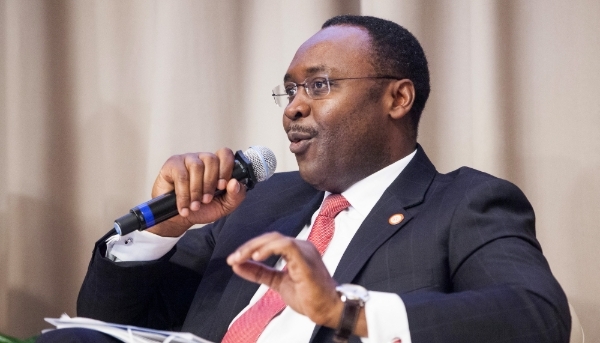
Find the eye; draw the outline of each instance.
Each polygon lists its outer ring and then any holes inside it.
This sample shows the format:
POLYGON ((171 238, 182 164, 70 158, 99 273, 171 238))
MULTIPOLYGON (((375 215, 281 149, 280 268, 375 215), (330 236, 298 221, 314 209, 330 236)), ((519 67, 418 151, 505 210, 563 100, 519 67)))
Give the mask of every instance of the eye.
POLYGON ((312 92, 314 96, 323 96, 328 94, 329 90, 329 84, 327 79, 325 78, 316 78, 312 80, 311 79, 310 86, 311 92, 312 92))
POLYGON ((289 84, 285 85, 285 93, 290 97, 296 96, 295 95, 297 91, 297 86, 294 84, 289 84))
POLYGON ((316 89, 321 89, 327 86, 326 85, 323 81, 315 81, 314 86, 312 86, 316 89))

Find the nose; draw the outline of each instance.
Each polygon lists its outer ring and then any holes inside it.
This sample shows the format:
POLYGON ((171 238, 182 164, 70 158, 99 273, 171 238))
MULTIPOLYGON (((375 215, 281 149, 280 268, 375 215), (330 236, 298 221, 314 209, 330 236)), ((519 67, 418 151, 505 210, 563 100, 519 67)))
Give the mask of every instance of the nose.
POLYGON ((309 103, 311 100, 306 93, 306 91, 302 92, 298 91, 296 95, 290 103, 285 107, 284 111, 284 115, 291 120, 296 120, 308 116, 310 112, 310 108, 309 103))

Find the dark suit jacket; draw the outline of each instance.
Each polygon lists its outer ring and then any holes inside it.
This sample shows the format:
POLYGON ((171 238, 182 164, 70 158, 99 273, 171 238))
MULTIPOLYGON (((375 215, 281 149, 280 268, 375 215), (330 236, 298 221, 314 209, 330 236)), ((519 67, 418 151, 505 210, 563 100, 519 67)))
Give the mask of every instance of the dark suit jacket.
MULTIPOLYGON (((535 237, 533 210, 523 193, 511 183, 468 168, 462 168, 448 174, 439 174, 419 146, 416 156, 386 191, 362 224, 345 252, 333 277, 337 282, 360 284, 370 290, 397 293, 405 303, 413 342, 567 342, 570 330, 570 317, 566 297, 552 274, 535 237), (396 213, 404 214, 404 220, 395 226, 387 220, 396 213)), ((259 286, 235 276, 224 260, 232 251, 247 240, 268 231, 277 231, 294 237, 307 224, 323 198, 323 194, 304 182, 296 172, 278 174, 258 185, 232 214, 208 226, 189 231, 171 252, 158 261, 114 263, 102 257, 105 251, 104 237, 97 244, 78 299, 78 315, 110 321, 164 329, 180 329, 219 342, 231 321, 247 304, 259 286)), ((334 330, 316 326, 311 342, 330 342, 334 330)), ((267 263, 274 264, 278 257, 272 257, 267 263)))

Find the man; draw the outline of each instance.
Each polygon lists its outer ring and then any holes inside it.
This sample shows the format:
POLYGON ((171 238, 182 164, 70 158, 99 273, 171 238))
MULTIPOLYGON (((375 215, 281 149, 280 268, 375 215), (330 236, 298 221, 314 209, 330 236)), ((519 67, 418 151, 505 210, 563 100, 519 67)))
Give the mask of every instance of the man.
POLYGON ((416 141, 418 121, 429 93, 429 78, 425 56, 415 37, 396 24, 372 17, 343 16, 332 18, 298 50, 274 96, 284 106, 283 125, 298 163, 299 172, 277 174, 248 193, 231 175, 234 159, 231 150, 174 156, 165 163, 152 189, 153 197, 175 189, 180 215, 149 230, 115 242, 112 231, 98 242, 78 300, 78 315, 110 321, 164 329, 188 331, 217 342, 327 342, 348 337, 354 342, 566 342, 571 328, 566 297, 551 273, 535 237, 533 212, 525 196, 512 184, 466 167, 448 174, 438 174, 416 141), (369 291, 354 302, 347 286, 335 290, 342 283, 358 285, 369 291), (216 221, 202 228, 187 231, 191 225, 216 221), (334 230, 326 239, 315 232, 334 230), (227 190, 223 196, 212 197, 216 189, 227 190), (324 214, 333 202, 336 213, 324 214))

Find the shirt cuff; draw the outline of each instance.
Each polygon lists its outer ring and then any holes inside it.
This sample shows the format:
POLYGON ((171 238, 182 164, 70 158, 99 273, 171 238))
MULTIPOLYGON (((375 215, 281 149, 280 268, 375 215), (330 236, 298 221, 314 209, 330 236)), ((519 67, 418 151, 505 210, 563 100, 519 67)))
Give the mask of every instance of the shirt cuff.
POLYGON ((365 304, 365 312, 369 338, 361 338, 362 343, 378 343, 382 342, 397 343, 411 343, 411 339, 410 334, 407 315, 404 303, 397 294, 380 292, 369 291, 369 299, 365 304))
POLYGON ((131 233, 123 236, 115 235, 110 237, 106 240, 107 248, 106 257, 115 262, 148 261, 158 260, 172 249, 183 235, 176 237, 165 237, 157 235, 147 231, 134 231, 131 233))

